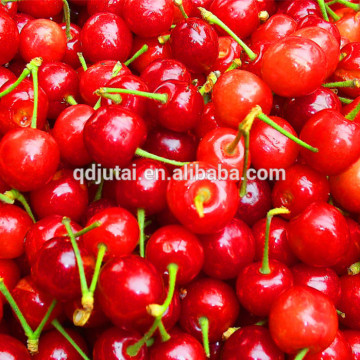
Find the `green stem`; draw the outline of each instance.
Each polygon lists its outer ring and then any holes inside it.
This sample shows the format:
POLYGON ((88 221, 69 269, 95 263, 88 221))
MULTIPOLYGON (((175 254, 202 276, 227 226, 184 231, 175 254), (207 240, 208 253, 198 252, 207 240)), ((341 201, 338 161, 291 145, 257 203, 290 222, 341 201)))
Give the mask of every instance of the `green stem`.
POLYGON ((199 93, 203 96, 206 94, 211 92, 218 78, 221 74, 220 73, 216 71, 217 72, 212 72, 208 75, 207 80, 203 86, 199 89, 199 93))
POLYGON ((111 76, 112 78, 116 77, 121 70, 123 66, 121 62, 119 60, 115 65, 112 71, 112 76, 111 76))
POLYGON ((201 328, 202 333, 203 345, 206 356, 206 357, 210 358, 210 354, 209 337, 209 322, 208 318, 204 317, 201 317, 199 320, 199 324, 201 328))
POLYGON ((358 114, 359 114, 360 110, 360 102, 359 102, 352 111, 351 111, 344 117, 347 119, 351 121, 353 121, 358 114))
POLYGON ((323 87, 330 88, 341 88, 345 87, 354 88, 360 88, 360 80, 356 79, 352 79, 354 80, 349 80, 338 82, 333 82, 322 84, 323 87))
POLYGON ((188 19, 188 16, 184 9, 182 0, 174 0, 174 5, 178 7, 181 13, 185 19, 188 19))
POLYGON ((342 97, 339 97, 338 95, 338 98, 341 102, 345 104, 349 104, 353 102, 355 100, 346 98, 342 97))
POLYGON ((181 167, 187 164, 189 164, 189 162, 181 162, 173 160, 172 160, 162 157, 152 154, 142 149, 138 148, 137 148, 135 152, 135 154, 141 157, 147 158, 155 160, 172 165, 176 166, 181 167))
POLYGON ((163 35, 158 37, 158 42, 162 45, 163 45, 170 40, 170 35, 163 35))
POLYGON ((87 71, 88 68, 86 62, 82 53, 80 52, 77 53, 77 54, 82 67, 84 71, 87 71))
POLYGON ((15 202, 16 201, 12 198, 10 198, 4 194, 0 194, 0 201, 1 201, 7 204, 14 204, 15 202))
POLYGON ((68 95, 65 97, 65 101, 70 105, 76 105, 78 104, 74 97, 72 95, 68 95))
POLYGON ((57 303, 58 302, 54 299, 50 305, 44 317, 39 325, 34 332, 33 335, 35 339, 39 339, 40 336, 42 332, 52 313, 57 303))
POLYGON ((113 93, 128 94, 145 97, 154 100, 161 102, 163 104, 167 103, 168 99, 168 95, 166 94, 161 94, 145 92, 136 90, 124 89, 115 88, 111 88, 103 87, 105 88, 101 88, 95 92, 97 95, 101 96, 106 93, 113 93))
POLYGON ((148 51, 148 47, 149 48, 147 44, 144 44, 133 56, 124 63, 127 67, 128 66, 139 57, 144 54, 144 53, 148 51))
POLYGON ((96 262, 93 276, 90 287, 89 288, 89 292, 93 294, 95 293, 96 288, 99 276, 102 263, 107 250, 107 246, 104 244, 99 244, 98 248, 98 252, 96 262))
POLYGON ((200 218, 203 218, 204 216, 204 203, 210 200, 211 196, 210 192, 208 188, 200 188, 197 192, 197 193, 194 199, 194 204, 197 212, 200 218))
POLYGON ((251 61, 253 61, 257 58, 257 54, 254 53, 237 35, 222 21, 216 16, 209 11, 203 8, 199 7, 198 9, 199 9, 204 20, 208 22, 209 24, 213 24, 217 25, 230 35, 243 49, 251 61))
POLYGON ((348 268, 348 274, 351 275, 356 275, 360 273, 360 262, 357 262, 353 264, 348 268))
POLYGON ((306 348, 304 349, 303 349, 299 351, 294 359, 295 360, 303 360, 309 351, 309 350, 310 349, 306 348))
POLYGON ((74 234, 75 239, 76 238, 79 237, 96 228, 100 226, 101 226, 101 222, 97 221, 95 221, 95 222, 86 227, 79 231, 74 234))
POLYGON ((106 93, 102 93, 100 96, 103 98, 111 100, 114 104, 120 104, 122 102, 122 98, 120 94, 114 94, 106 93))
POLYGON ((283 207, 281 208, 276 208, 269 211, 268 210, 266 221, 265 238, 263 254, 262 265, 261 269, 259 270, 262 274, 266 275, 271 273, 271 270, 269 264, 269 245, 270 229, 271 223, 273 216, 283 214, 289 214, 290 212, 289 210, 283 207))
POLYGON ((324 19, 324 20, 329 21, 329 19, 326 8, 325 4, 325 0, 318 0, 318 4, 320 8, 322 15, 324 19))
POLYGON ((337 309, 336 311, 338 315, 339 316, 344 319, 346 316, 347 315, 343 312, 337 309))
POLYGON ((70 16, 70 8, 67 0, 63 0, 64 5, 63 8, 65 20, 66 26, 66 36, 68 41, 71 40, 72 40, 71 29, 70 23, 71 25, 70 16))
POLYGON ((99 184, 97 189, 96 192, 94 199, 94 201, 97 201, 101 199, 102 198, 102 194, 104 185, 104 178, 102 178, 100 184, 99 184))
POLYGON ((9 191, 6 191, 3 195, 14 201, 16 200, 20 202, 24 208, 27 213, 33 221, 35 223, 36 221, 31 209, 27 201, 23 195, 17 190, 15 189, 13 189, 9 191))
POLYGON ((356 4, 346 0, 336 0, 336 2, 345 6, 354 10, 355 11, 359 11, 360 9, 360 5, 358 4, 356 4))
POLYGON ((247 193, 247 171, 249 164, 249 159, 250 149, 249 151, 250 145, 250 133, 249 131, 243 131, 245 149, 244 158, 242 180, 239 194, 241 198, 245 196, 247 193))
POLYGON ((139 226, 140 233, 139 234, 139 248, 140 256, 144 258, 145 256, 145 236, 144 232, 145 224, 145 210, 140 208, 137 211, 137 218, 139 226))
POLYGON ((325 5, 327 12, 334 21, 337 21, 341 19, 341 17, 336 14, 330 7, 328 4, 325 4, 325 5))
POLYGON ((38 102, 38 97, 39 99, 38 92, 39 94, 38 75, 38 67, 34 67, 31 71, 33 81, 34 103, 32 118, 31 123, 31 128, 36 129, 37 125, 38 102))
POLYGON ((230 71, 241 67, 242 63, 240 59, 234 59, 231 64, 225 71, 225 72, 229 72, 230 71))
POLYGON ((162 342, 166 342, 166 341, 170 340, 171 337, 167 331, 162 321, 160 321, 158 325, 158 330, 160 334, 162 341, 162 342))
POLYGON ((93 109, 96 110, 100 108, 101 106, 101 100, 102 100, 100 96, 99 98, 96 104, 95 104, 93 109))
POLYGON ((59 322, 58 320, 53 320, 52 323, 56 330, 60 332, 66 339, 74 348, 84 360, 90 360, 89 358, 75 342, 71 337, 65 330, 59 322))

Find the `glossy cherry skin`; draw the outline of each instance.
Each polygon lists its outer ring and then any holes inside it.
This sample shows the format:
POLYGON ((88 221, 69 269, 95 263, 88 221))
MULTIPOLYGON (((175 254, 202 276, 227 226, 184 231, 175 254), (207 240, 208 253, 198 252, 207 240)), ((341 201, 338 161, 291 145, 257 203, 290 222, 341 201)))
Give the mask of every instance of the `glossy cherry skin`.
POLYGON ((107 248, 106 259, 130 254, 135 248, 138 243, 139 235, 139 229, 137 221, 133 215, 123 208, 115 207, 111 207, 96 214, 87 222, 87 227, 98 220, 102 225, 83 235, 83 240, 86 247, 96 256, 98 252, 98 246, 101 244, 105 244, 107 248))
POLYGON ((327 202, 329 197, 330 189, 329 183, 325 175, 318 173, 306 165, 296 164, 287 169, 285 178, 277 180, 272 191, 272 200, 274 207, 286 207, 290 212, 290 214, 284 214, 283 217, 288 218, 294 217, 302 212, 307 206, 316 201, 322 201, 327 202))
POLYGON ((298 22, 302 20, 305 17, 309 15, 314 15, 321 16, 321 14, 320 9, 316 1, 311 0, 300 0, 296 2, 287 1, 289 2, 284 2, 280 5, 278 10, 279 12, 283 12, 293 18, 298 22))
POLYGON ((234 324, 239 312, 239 305, 234 291, 230 286, 221 281, 209 278, 204 278, 191 283, 186 289, 186 294, 182 301, 182 310, 180 320, 180 324, 183 329, 201 341, 202 335, 199 320, 202 317, 206 317, 209 321, 209 341, 213 342, 221 339, 222 333, 234 324))
POLYGON ((17 14, 18 6, 17 2, 7 2, 9 3, 1 4, 0 8, 0 12, 8 14, 8 15, 14 19, 15 18, 17 14))
POLYGON ((219 43, 218 36, 213 27, 201 19, 195 18, 188 18, 177 24, 171 33, 170 41, 173 57, 184 64, 192 73, 207 73, 215 63, 219 54, 219 43))
POLYGON ((360 22, 359 14, 356 12, 349 9, 341 9, 337 12, 341 17, 341 19, 335 23, 342 37, 350 42, 359 42, 360 38, 359 36, 360 22))
MULTIPOLYGON (((75 299, 81 296, 79 272, 73 249, 69 238, 63 237, 56 237, 51 240, 45 242, 41 249, 38 252, 35 260, 31 267, 31 274, 35 284, 52 296, 61 301, 67 301, 75 299)), ((89 253, 81 241, 78 241, 78 245, 84 266, 85 273, 88 283, 91 279, 95 263, 94 259, 89 253)))
POLYGON ((78 94, 79 80, 78 75, 75 70, 65 63, 57 62, 52 63, 47 63, 40 67, 39 72, 39 84, 48 96, 49 104, 48 118, 54 120, 55 120, 64 109, 69 106, 65 100, 68 95, 78 99, 78 94))
POLYGON ((99 299, 104 312, 116 326, 127 329, 146 330, 153 323, 153 318, 147 314, 146 306, 154 303, 161 304, 164 299, 164 288, 163 281, 160 274, 150 262, 138 256, 132 255, 112 259, 102 269, 100 274, 98 287, 99 291, 99 299))
POLYGON ((162 94, 167 94, 168 98, 165 104, 154 100, 149 103, 149 114, 154 117, 158 124, 170 130, 181 132, 185 132, 195 127, 200 119, 204 105, 204 101, 202 97, 195 86, 186 82, 175 80, 169 80, 162 83, 155 91, 155 93, 162 94), (181 122, 177 121, 181 117, 181 122))
MULTIPOLYGON (((1 98, 0 103, 0 133, 3 134, 13 129, 17 129, 21 127, 30 127, 34 106, 33 82, 25 78, 13 91, 1 98)), ((39 86, 39 104, 41 104, 38 109, 37 118, 37 129, 43 129, 45 125, 48 112, 48 98, 43 89, 39 86)), ((0 91, 5 90, 15 82, 15 80, 9 80, 1 87, 0 91)))
POLYGON ((58 24, 50 20, 44 19, 35 19, 28 23, 23 29, 20 35, 20 43, 19 47, 20 53, 23 59, 28 62, 35 57, 41 57, 44 61, 48 62, 61 61, 65 54, 66 48, 66 36, 64 32, 58 24))
MULTIPOLYGON (((62 223, 63 217, 59 215, 54 215, 43 218, 32 225, 26 234, 25 241, 25 252, 28 260, 31 265, 35 260, 38 252, 41 248, 43 244, 53 238, 68 235, 64 225, 62 223)), ((70 223, 73 232, 75 233, 81 230, 81 226, 72 221, 70 223)))
POLYGON ((223 36, 218 38, 219 47, 218 56, 217 60, 211 68, 211 71, 219 71, 222 73, 226 71, 230 67, 232 63, 235 59, 239 59, 241 55, 242 49, 238 43, 233 39, 229 36, 223 36))
POLYGON ((349 330, 344 330, 342 333, 347 342, 350 346, 352 350, 352 352, 353 360, 359 360, 360 358, 360 335, 359 331, 349 330))
POLYGON ((68 217, 75 221, 79 221, 88 204, 88 193, 87 186, 74 178, 72 169, 63 169, 56 172, 52 180, 40 189, 32 191, 30 195, 30 200, 32 208, 38 217, 41 218, 52 215, 59 215, 68 217))
MULTIPOLYGON (((16 286, 11 292, 13 297, 21 311, 29 325, 34 331, 39 326, 50 306, 53 300, 53 297, 42 290, 36 285, 31 277, 27 276, 19 281, 16 286)), ((62 305, 57 304, 46 324, 46 328, 49 328, 51 321, 58 317, 62 312, 62 305)))
MULTIPOLYGON (((68 341, 58 331, 54 330, 45 334, 41 336, 39 343, 39 353, 34 355, 31 359, 38 360, 59 360, 64 359, 79 360, 83 359, 80 355, 68 341)), ((88 353, 87 346, 85 341, 77 332, 72 329, 64 329, 71 337, 78 346, 83 350, 85 354, 88 353)))
POLYGON ((316 43, 309 39, 292 36, 288 36, 271 45, 265 53, 263 58, 261 71, 263 80, 269 85, 272 91, 281 96, 288 97, 292 97, 303 96, 309 94, 318 88, 324 80, 327 74, 327 60, 324 52, 316 43))
POLYGON ((320 291, 329 297, 335 305, 337 304, 340 296, 341 291, 340 286, 340 281, 338 277, 334 271, 329 268, 325 268, 313 267, 300 263, 291 268, 292 274, 293 272, 294 285, 299 285, 308 286, 316 289, 320 291))
POLYGON ((27 232, 33 223, 31 219, 27 213, 23 210, 17 206, 2 203, 0 206, 0 220, 2 225, 0 231, 0 238, 1 248, 0 259, 11 259, 19 257, 24 251, 24 238, 27 232))
POLYGON ((219 122, 217 118, 216 120, 215 113, 215 111, 213 102, 208 102, 210 103, 205 104, 204 110, 201 118, 194 130, 195 134, 201 139, 203 137, 209 132, 217 128, 221 127, 219 122))
POLYGON ((302 149, 300 151, 302 156, 310 167, 326 175, 336 175, 343 171, 360 157, 360 143, 356 140, 360 135, 360 124, 348 120, 342 115, 336 111, 331 109, 327 109, 319 112, 310 118, 304 126, 300 134, 300 139, 319 149, 317 153, 302 149))
POLYGON ((191 81, 191 76, 186 66, 179 61, 172 59, 157 59, 148 65, 141 73, 141 79, 145 82, 148 87, 149 91, 154 91, 163 82, 169 80, 175 80, 184 81, 190 83, 191 81))
POLYGON ((195 233, 208 234, 221 230, 234 216, 237 208, 237 198, 238 194, 237 189, 233 181, 227 180, 218 180, 214 181, 213 174, 217 172, 216 168, 205 163, 197 162, 184 166, 177 172, 177 176, 172 178, 169 183, 168 188, 167 199, 170 210, 181 223, 191 231, 195 233), (195 198, 203 192, 207 192, 207 198, 203 203, 204 217, 200 217, 195 206, 195 198), (206 178, 196 180, 197 177, 203 171, 206 178), (192 172, 196 176, 191 176, 192 172))
POLYGON ((322 110, 327 109, 332 109, 336 111, 340 112, 341 108, 341 103, 337 96, 334 92, 326 88, 320 87, 313 92, 311 94, 299 97, 291 98, 285 100, 284 109, 284 116, 299 134, 300 132, 306 122, 315 114, 322 110))
MULTIPOLYGON (((62 62, 63 62, 69 65, 73 68, 75 69, 81 66, 77 53, 82 51, 81 50, 80 35, 81 28, 76 25, 71 23, 70 26, 70 33, 73 39, 67 40, 65 54, 62 60, 62 62)), ((66 29, 66 23, 59 24, 64 32, 66 29)))
POLYGON ((151 236, 146 245, 146 258, 164 275, 168 273, 168 265, 172 263, 177 264, 179 268, 177 273, 176 280, 177 284, 182 285, 189 283, 192 280, 198 275, 203 265, 204 259, 204 253, 203 248, 198 238, 182 226, 176 225, 169 225, 160 228, 151 236))
POLYGON ((72 106, 64 110, 57 119, 52 130, 52 135, 59 146, 61 159, 66 163, 72 166, 83 166, 91 162, 91 158, 86 149, 85 144, 84 146, 83 132, 85 124, 94 112, 93 108, 84 104, 77 104, 79 105, 72 106))
MULTIPOLYGON (((253 0, 214 0, 211 4, 210 11, 218 17, 233 31, 242 39, 247 37, 258 27, 259 23, 258 13, 260 11, 258 7, 257 1, 253 0)), ((227 35, 223 30, 217 27, 217 31, 223 35, 227 35)))
POLYGON ((153 160, 144 158, 140 158, 133 161, 127 169, 133 173, 135 178, 119 180, 116 184, 116 198, 118 205, 128 209, 135 213, 138 208, 145 210, 146 215, 151 215, 163 211, 166 207, 166 197, 168 180, 170 176, 169 172, 163 163, 153 160))
POLYGON ((93 351, 93 360, 120 360, 118 359, 127 360, 144 360, 148 359, 148 351, 146 346, 141 347, 139 353, 134 357, 129 356, 126 351, 129 346, 132 345, 141 339, 141 334, 133 331, 125 331, 118 328, 112 327, 103 332, 95 343, 93 351))
MULTIPOLYGON (((20 270, 18 266, 15 261, 6 259, 0 259, 0 278, 2 278, 4 282, 4 283, 10 292, 13 288, 14 288, 20 279, 20 270)), ((5 302, 5 298, 2 294, 0 297, 0 302, 6 303, 5 302)))
MULTIPOLYGON (((291 266, 297 263, 298 261, 296 257, 292 251, 289 245, 288 238, 288 223, 282 219, 278 217, 274 217, 271 222, 270 226, 269 237, 269 259, 279 261, 287 266, 291 266)), ((266 218, 263 218, 255 223, 252 229, 255 241, 256 250, 255 261, 261 261, 263 257, 264 246, 265 242, 266 218)))
POLYGON ((9 15, 4 12, 0 12, 0 31, 1 35, 0 42, 1 49, 2 49, 0 57, 0 65, 3 65, 9 62, 16 54, 18 50, 19 44, 19 33, 15 22, 9 15))
POLYGON ((58 0, 47 0, 43 1, 39 0, 29 0, 19 5, 19 11, 26 13, 34 17, 39 18, 46 18, 53 17, 61 12, 62 8, 62 1, 58 0))
POLYGON ((212 97, 215 108, 215 115, 217 119, 227 126, 237 129, 238 125, 246 116, 254 106, 259 105, 261 106, 263 112, 267 114, 270 112, 272 104, 272 94, 270 88, 257 76, 247 71, 241 70, 233 70, 222 75, 218 80, 214 87, 212 97))
POLYGON ((24 345, 20 341, 15 338, 8 335, 2 334, 0 334, 0 351, 4 359, 13 359, 30 360, 31 358, 28 351, 24 345))
POLYGON ((80 35, 80 39, 83 53, 86 59, 93 63, 100 61, 104 59, 109 60, 125 61, 128 57, 130 53, 132 45, 132 36, 130 31, 122 18, 114 14, 108 13, 99 13, 90 17, 82 28, 80 35))
POLYGON ((310 205, 301 213, 296 217, 290 220, 288 230, 288 237, 290 246, 296 256, 306 264, 312 266, 328 267, 336 264, 347 251, 349 244, 349 230, 344 216, 334 207, 324 202, 315 202, 310 205))
POLYGON ((82 224, 85 226, 88 221, 96 214, 108 208, 113 207, 116 205, 115 201, 111 200, 107 198, 104 197, 98 200, 93 200, 87 207, 82 217, 82 224))
POLYGON ((285 358, 283 353, 275 344, 270 335, 269 330, 262 326, 257 326, 246 326, 241 328, 231 335, 229 339, 225 343, 221 355, 221 359, 226 360, 258 359, 259 360, 284 360, 285 358))
MULTIPOLYGON (((214 166, 220 165, 225 169, 229 170, 234 169, 243 170, 244 164, 245 146, 243 136, 237 144, 233 152, 229 152, 228 148, 236 138, 237 131, 227 128, 220 127, 209 132, 202 138, 198 146, 197 153, 197 160, 200 161, 206 162, 214 166)), ((250 158, 248 164, 250 167, 250 158)))
POLYGON ((171 339, 165 342, 158 342, 150 348, 149 360, 176 360, 180 359, 195 360, 205 360, 206 358, 203 348, 200 342, 195 338, 189 334, 185 332, 179 330, 175 330, 171 333, 170 331, 171 339))
POLYGON ((1 87, 8 81, 16 81, 16 77, 13 72, 8 69, 4 67, 0 67, 0 87, 1 87))
POLYGON ((101 1, 93 0, 90 0, 86 1, 87 10, 90 15, 93 15, 102 12, 107 12, 115 14, 121 16, 124 2, 124 0, 109 0, 101 1))
MULTIPOLYGON (((286 169, 296 161, 299 153, 299 147, 296 143, 280 133, 272 127, 257 119, 252 126, 250 133, 250 149, 252 165, 255 169, 266 169, 270 172, 270 169, 286 169)), ((279 117, 272 116, 271 119, 280 126, 296 137, 297 133, 287 121, 279 117)))
POLYGON ((317 290, 308 287, 300 286, 294 286, 282 293, 274 303, 271 309, 269 319, 269 328, 273 339, 280 349, 289 354, 293 354, 304 348, 310 348, 310 354, 322 351, 328 347, 334 340, 338 329, 338 320, 336 310, 330 299, 317 290))
POLYGON ((205 258, 203 270, 210 277, 223 280, 232 279, 236 278, 242 268, 252 262, 255 256, 255 243, 254 238, 250 229, 244 222, 238 219, 232 219, 230 223, 225 226, 222 230, 217 233, 199 236, 204 250, 205 258))
POLYGON ((123 108, 116 105, 110 105, 99 109, 92 115, 85 125, 84 130, 84 143, 92 159, 105 167, 113 168, 116 166, 122 167, 127 165, 131 160, 137 148, 142 145, 146 137, 146 131, 145 124, 139 116, 123 108))

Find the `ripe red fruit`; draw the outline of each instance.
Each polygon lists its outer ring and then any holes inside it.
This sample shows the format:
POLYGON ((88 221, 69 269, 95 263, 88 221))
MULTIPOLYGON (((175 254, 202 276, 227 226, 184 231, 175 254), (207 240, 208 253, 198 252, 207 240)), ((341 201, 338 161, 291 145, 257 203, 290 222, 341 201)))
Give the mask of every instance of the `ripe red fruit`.
POLYGON ((0 45, 1 49, 0 60, 0 65, 4 65, 13 59, 18 50, 19 42, 19 32, 15 22, 10 16, 3 12, 0 12, 0 45))

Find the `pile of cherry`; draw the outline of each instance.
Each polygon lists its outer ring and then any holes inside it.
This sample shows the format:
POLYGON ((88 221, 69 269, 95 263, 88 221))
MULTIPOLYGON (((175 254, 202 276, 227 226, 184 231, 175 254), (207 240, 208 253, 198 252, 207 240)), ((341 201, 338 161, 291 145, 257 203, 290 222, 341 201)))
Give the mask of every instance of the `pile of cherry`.
POLYGON ((0 13, 0 359, 33 360, 199 360, 203 359, 244 360, 360 360, 360 4, 347 0, 36 0, 1 0, 0 13), (194 170, 206 176, 188 176, 194 170))

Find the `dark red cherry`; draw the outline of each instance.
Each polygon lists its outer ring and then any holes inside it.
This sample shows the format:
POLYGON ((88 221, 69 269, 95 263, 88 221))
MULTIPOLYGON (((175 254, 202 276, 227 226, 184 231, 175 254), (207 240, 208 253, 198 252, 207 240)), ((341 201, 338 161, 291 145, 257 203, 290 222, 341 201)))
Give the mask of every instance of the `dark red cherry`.
POLYGON ((21 342, 15 338, 5 334, 0 334, 0 351, 4 359, 13 359, 30 360, 31 358, 28 351, 22 342, 21 342))
POLYGON ((203 270, 208 276, 223 280, 236 278, 242 268, 252 262, 255 256, 255 242, 251 231, 247 225, 242 221, 238 219, 232 219, 230 223, 224 227, 221 231, 213 234, 199 236, 204 250, 205 258, 203 270))
POLYGON ((353 360, 359 360, 360 358, 360 333, 359 331, 351 330, 344 330, 342 333, 345 338, 347 342, 350 346, 352 350, 352 352, 353 360))
POLYGON ((20 43, 19 47, 20 53, 23 59, 28 62, 35 57, 40 57, 47 62, 52 62, 61 61, 65 54, 66 48, 66 36, 64 32, 58 24, 48 19, 36 19, 29 22, 23 29, 20 35, 20 43))
POLYGON ((290 220, 288 230, 288 237, 290 246, 297 257, 305 263, 312 266, 328 267, 336 264, 347 250, 349 245, 349 230, 344 216, 334 207, 324 202, 315 202, 310 205, 301 213, 296 217, 290 220))
POLYGON ((338 319, 335 307, 329 298, 317 290, 308 287, 300 286, 295 286, 282 293, 274 303, 270 312, 269 321, 269 326, 272 338, 280 349, 289 354, 295 354, 304 348, 308 348, 310 354, 316 353, 324 350, 332 343, 336 336, 338 328, 338 319))
MULTIPOLYGON (((20 279, 20 270, 18 266, 15 261, 6 259, 0 259, 0 278, 2 278, 5 285, 10 292, 16 285, 20 279)), ((4 304, 5 302, 5 298, 1 293, 0 299, 4 304)))
POLYGON ((161 276, 150 262, 138 256, 132 255, 113 259, 108 262, 103 268, 100 274, 98 289, 100 302, 104 313, 110 318, 113 323, 122 328, 146 330, 152 324, 153 318, 147 314, 146 306, 150 304, 161 304, 164 298, 164 286, 161 276))
POLYGON ((132 45, 132 36, 130 31, 123 19, 114 14, 108 13, 98 13, 89 18, 81 30, 80 37, 83 53, 86 59, 93 63, 100 61, 104 59, 109 60, 126 61, 130 53, 132 45))
POLYGON ((46 18, 53 17, 59 14, 63 8, 63 4, 61 0, 28 0, 23 3, 19 4, 19 11, 30 15, 37 18, 46 18))
POLYGON ((275 184, 272 191, 272 202, 275 207, 285 207, 290 210, 290 214, 285 214, 284 217, 291 218, 299 214, 309 205, 314 202, 319 201, 327 202, 329 197, 330 189, 329 183, 325 175, 320 174, 305 165, 295 164, 286 170, 286 177, 283 179, 279 179, 275 184))
POLYGON ((135 357, 131 357, 127 354, 127 350, 128 346, 132 345, 141 339, 142 335, 134 331, 126 331, 118 328, 112 327, 103 332, 97 340, 94 346, 93 353, 93 360, 120 360, 118 359, 127 360, 144 360, 148 359, 148 351, 146 346, 141 347, 139 353, 135 357))
POLYGON ((122 12, 124 1, 125 0, 105 0, 101 1, 95 0, 89 0, 84 4, 86 4, 88 13, 92 15, 103 12, 107 12, 122 16, 122 12))
POLYGON ((225 283, 221 281, 209 278, 204 278, 191 283, 186 289, 185 296, 182 300, 182 310, 180 320, 180 324, 183 329, 199 340, 203 339, 199 319, 202 318, 207 318, 209 325, 209 341, 213 342, 221 339, 222 333, 227 330, 230 326, 233 326, 239 313, 239 305, 235 293, 231 287, 225 283))
POLYGON ((207 73, 215 63, 219 54, 219 43, 218 36, 213 27, 201 19, 195 18, 188 18, 177 24, 171 33, 170 41, 173 57, 184 64, 192 73, 207 73))
POLYGON ((110 105, 99 109, 92 115, 85 125, 84 130, 84 143, 92 159, 98 163, 106 167, 113 168, 116 166, 122 167, 128 165, 134 155, 136 149, 144 143, 146 136, 146 131, 144 122, 139 116, 123 108, 116 105, 110 105))
POLYGON ((168 272, 167 266, 172 263, 178 265, 178 270, 176 278, 177 284, 181 285, 189 283, 192 280, 198 275, 202 267, 204 260, 204 253, 203 248, 197 237, 184 228, 178 225, 169 225, 160 228, 151 236, 146 245, 146 258, 157 268, 160 273, 165 274, 168 272))
POLYGON ((203 113, 200 120, 194 130, 195 133, 200 139, 206 135, 210 131, 220 127, 219 121, 216 119, 215 115, 215 111, 213 102, 210 102, 205 105, 203 113))
POLYGON ((96 214, 88 221, 87 226, 88 226, 98 221, 101 225, 83 235, 83 240, 86 247, 96 256, 98 252, 99 245, 104 244, 107 249, 105 259, 131 254, 137 245, 139 238, 139 229, 137 221, 133 215, 123 208, 117 207, 110 207, 96 214))
MULTIPOLYGON (((73 248, 69 238, 65 237, 56 237, 51 240, 45 242, 37 254, 34 262, 31 267, 31 274, 35 284, 52 296, 61 301, 68 301, 80 297, 81 293, 79 272, 73 248)), ((78 245, 84 268, 85 273, 88 283, 91 279, 95 263, 94 259, 84 246, 82 242, 78 241, 78 245)))
POLYGON ((257 360, 284 360, 285 358, 283 352, 277 347, 272 339, 268 329, 262 326, 257 326, 246 326, 233 333, 225 343, 221 355, 221 359, 226 360, 235 360, 250 359, 256 356, 257 360))
POLYGON ((288 97, 294 97, 307 95, 317 89, 323 82, 327 74, 327 63, 325 53, 316 43, 309 39, 292 36, 288 36, 271 45, 265 53, 263 58, 261 71, 263 79, 277 95, 288 97))
MULTIPOLYGON (((62 62, 63 62, 69 65, 73 68, 76 69, 81 65, 77 53, 82 51, 81 50, 80 35, 81 28, 76 25, 71 23, 70 26, 70 33, 72 38, 67 40, 65 54, 62 60, 62 62)), ((67 24, 64 23, 60 24, 62 30, 65 31, 66 29, 66 25, 67 24)))
POLYGON ((17 26, 15 22, 9 15, 4 12, 0 12, 0 31, 1 35, 0 44, 1 49, 0 61, 0 65, 4 65, 14 58, 18 50, 19 44, 19 32, 17 26))
POLYGON ((95 215, 100 212, 111 207, 113 207, 116 205, 115 202, 106 198, 102 198, 98 200, 95 200, 89 204, 82 217, 82 224, 85 226, 88 221, 95 215))

